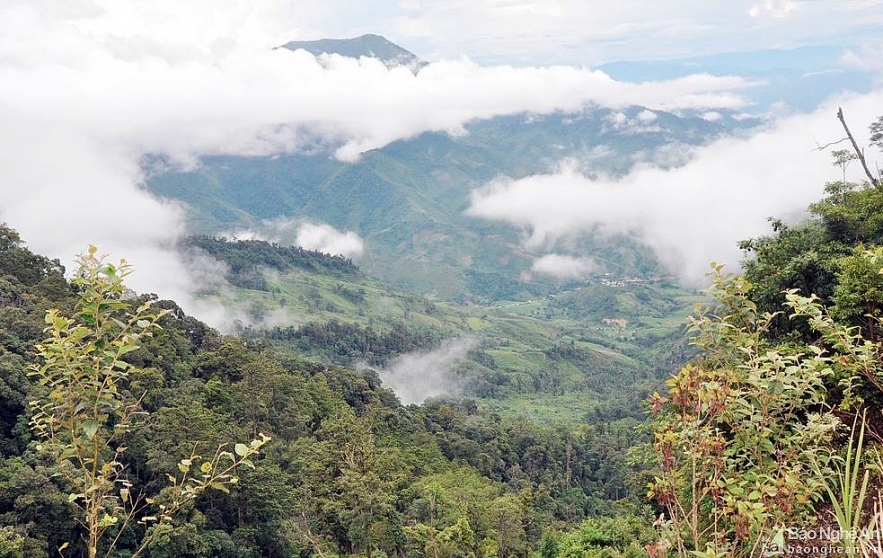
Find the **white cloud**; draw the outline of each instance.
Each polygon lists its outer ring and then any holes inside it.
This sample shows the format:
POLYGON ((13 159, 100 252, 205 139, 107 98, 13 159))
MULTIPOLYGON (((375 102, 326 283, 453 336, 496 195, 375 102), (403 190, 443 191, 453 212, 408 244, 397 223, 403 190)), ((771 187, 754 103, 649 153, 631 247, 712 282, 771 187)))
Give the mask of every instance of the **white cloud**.
MULTIPOLYGON (((702 284, 711 260, 737 266, 742 256, 736 245, 738 241, 770 232, 766 218, 793 215, 821 197, 825 181, 838 179, 829 154, 816 151, 817 145, 841 138, 842 132, 834 116, 837 105, 829 102, 813 114, 790 117, 747 139, 724 139, 695 150, 693 159, 683 166, 669 170, 642 166, 620 180, 587 178, 572 165, 565 165, 555 174, 532 176, 517 180, 499 179, 474 193, 468 214, 508 222, 527 230, 529 248, 554 246, 560 240, 586 233, 633 234, 650 246, 671 269, 693 284, 702 284)), ((883 91, 843 100, 844 110, 860 140, 867 123, 873 121, 883 105, 883 91)))
POLYGON ((388 368, 378 373, 384 385, 394 391, 403 404, 419 404, 432 397, 457 395, 461 392, 463 380, 457 376, 453 368, 457 361, 464 359, 475 343, 471 338, 461 338, 444 342, 439 348, 433 351, 420 351, 401 355, 392 361, 388 368))
POLYGON ((857 48, 852 48, 845 53, 841 61, 849 66, 860 69, 872 72, 879 76, 883 74, 883 46, 877 41, 867 41, 857 48))
POLYGON ((624 113, 620 112, 613 112, 604 119, 612 125, 614 129, 620 129, 626 125, 629 120, 628 116, 624 113))
POLYGON ((581 257, 579 258, 571 256, 558 254, 547 254, 534 261, 531 268, 533 272, 548 275, 560 279, 576 279, 583 278, 597 268, 596 264, 589 258, 581 257))
POLYGON ((644 123, 648 123, 653 121, 657 119, 657 115, 652 111, 644 109, 636 116, 637 120, 644 123))
POLYGON ((364 242, 357 234, 351 231, 340 231, 326 224, 303 223, 298 230, 296 241, 297 245, 307 249, 314 250, 334 255, 342 255, 346 257, 354 258, 362 255, 364 251, 364 242))
POLYGON ((629 117, 625 112, 614 112, 610 114, 604 119, 607 125, 615 131, 627 134, 641 134, 646 133, 661 132, 662 128, 656 124, 651 124, 657 119, 657 115, 651 110, 645 109, 633 117, 629 117))
POLYGON ((219 236, 244 240, 261 240, 284 245, 292 245, 333 255, 340 255, 350 258, 357 258, 364 254, 365 246, 363 239, 353 231, 340 231, 327 224, 306 222, 301 219, 291 219, 282 217, 261 222, 257 228, 251 229, 240 229, 218 233, 219 236))
POLYGON ((801 7, 802 3, 790 0, 765 0, 761 3, 755 4, 748 10, 748 15, 752 18, 757 18, 766 15, 776 18, 782 18, 788 16, 801 7))

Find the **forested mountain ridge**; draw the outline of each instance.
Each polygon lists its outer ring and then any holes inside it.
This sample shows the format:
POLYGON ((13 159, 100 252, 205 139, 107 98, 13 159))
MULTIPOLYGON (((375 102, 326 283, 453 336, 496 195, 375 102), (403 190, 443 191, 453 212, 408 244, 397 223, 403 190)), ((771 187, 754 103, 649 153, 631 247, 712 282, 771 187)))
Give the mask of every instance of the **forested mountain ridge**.
MULTIPOLYGON (((664 166, 678 164, 689 146, 706 143, 729 131, 757 125, 758 120, 725 117, 713 122, 691 113, 678 115, 635 107, 619 111, 597 107, 587 107, 575 113, 523 114, 467 123, 465 134, 455 136, 431 131, 363 154, 357 162, 342 162, 330 156, 334 146, 317 146, 316 151, 271 157, 204 157, 193 171, 150 173, 146 184, 152 192, 187 203, 190 228, 195 233, 230 236, 241 230, 255 231, 267 238, 278 237, 277 222, 316 221, 358 234, 365 241, 365 253, 358 262, 365 271, 389 283, 447 300, 523 300, 558 286, 558 281, 534 273, 530 283, 522 279, 539 255, 523 248, 523 233, 508 226, 466 215, 472 192, 499 176, 515 179, 554 171, 562 159, 587 160, 587 173, 622 175, 638 162, 651 161, 664 166), (618 119, 640 123, 636 116, 642 113, 655 120, 644 128, 617 124, 618 119)), ((661 272, 652 252, 623 236, 588 235, 579 242, 601 262, 601 269, 619 275, 649 276, 661 272)))
MULTIPOLYGON (((228 492, 210 491, 182 508, 175 523, 125 525, 116 543, 119 553, 137 549, 140 540, 149 541, 143 555, 184 557, 295 556, 354 554, 426 556, 521 555, 540 545, 544 532, 574 524, 586 516, 612 512, 614 500, 635 493, 625 455, 636 436, 630 427, 586 426, 576 430, 541 429, 523 420, 506 420, 479 410, 473 402, 436 402, 419 407, 402 407, 373 373, 305 361, 292 354, 277 357, 263 341, 225 337, 185 314, 172 301, 155 301, 151 308, 163 311, 158 330, 125 358, 128 370, 119 383, 120 393, 140 399, 141 414, 121 440, 127 448, 122 456, 124 485, 154 493, 181 470, 196 441, 205 449, 264 433, 272 439, 254 460, 255 470, 243 468, 228 492)), ((4 370, 0 400, 2 434, 0 474, 0 546, 8 556, 50 556, 65 545, 64 556, 86 556, 66 475, 54 472, 66 463, 48 460, 29 425, 29 401, 43 397, 46 389, 28 378, 28 367, 39 362, 34 347, 43 338, 44 312, 53 306, 66 316, 86 293, 65 282, 59 264, 29 253, 15 232, 3 227, 0 263, 3 289, 0 304, 0 360, 4 370)), ((151 297, 121 298, 108 311, 123 313, 151 297)), ((628 540, 644 537, 637 521, 628 540)), ((109 522, 110 538, 121 528, 109 522)))

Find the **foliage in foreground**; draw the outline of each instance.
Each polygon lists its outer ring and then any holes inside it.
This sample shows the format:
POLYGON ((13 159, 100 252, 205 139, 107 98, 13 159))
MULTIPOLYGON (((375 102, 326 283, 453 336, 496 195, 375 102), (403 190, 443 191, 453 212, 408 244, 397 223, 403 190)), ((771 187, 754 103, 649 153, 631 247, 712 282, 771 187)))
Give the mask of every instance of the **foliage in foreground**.
MULTIPOLYGON (((731 551, 738 555, 759 556, 765 551, 764 543, 779 524, 802 524, 812 519, 812 504, 820 495, 821 479, 813 473, 814 456, 826 453, 839 420, 827 412, 825 379, 844 367, 853 366, 843 350, 834 355, 814 346, 799 347, 770 343, 763 337, 774 316, 759 313, 747 294, 751 286, 742 278, 717 274, 712 290, 721 304, 717 314, 703 313, 693 320, 695 341, 702 351, 700 357, 683 368, 668 384, 667 397, 654 397, 654 448, 659 461, 659 473, 651 487, 652 495, 665 510, 670 541, 680 555, 709 547, 718 552, 731 551)), ((796 315, 811 315, 819 309, 815 300, 789 295, 789 309, 796 315)), ((836 328, 828 316, 819 316, 827 328, 836 328)))
POLYGON ((626 455, 637 436, 630 428, 605 423, 541 428, 525 420, 507 420, 479 409, 474 401, 433 401, 418 407, 403 407, 372 373, 274 355, 261 340, 225 337, 183 313, 174 303, 134 295, 115 282, 129 270, 97 264, 98 278, 77 275, 80 286, 67 284, 58 266, 25 250, 15 232, 0 227, 10 240, 0 250, 0 521, 0 555, 33 558, 58 555, 59 547, 68 558, 90 556, 90 523, 96 530, 96 555, 192 558, 228 558, 367 555, 385 556, 524 556, 589 517, 616 513, 614 498, 640 499, 626 455), (224 466, 250 458, 251 445, 237 446, 236 440, 260 439, 260 432, 272 437, 251 467, 239 468, 235 485, 224 466), (74 391, 57 377, 71 373, 114 389, 74 391), (113 276, 111 292, 94 299, 86 284, 113 276), (58 367, 64 354, 84 356, 78 367, 58 367), (220 480, 227 490, 186 491, 198 482, 211 486, 220 480), (67 404, 82 396, 94 405, 67 404), (167 520, 158 505, 178 513, 167 520), (30 429, 31 417, 44 433, 30 429))
MULTIPOLYGON (((79 292, 72 317, 66 317, 56 309, 49 310, 45 316, 47 339, 35 346, 42 363, 31 366, 31 373, 42 388, 30 403, 32 410, 31 427, 39 443, 35 448, 52 459, 57 468, 57 473, 71 489, 68 499, 78 510, 76 520, 83 529, 87 555, 92 558, 101 553, 109 557, 133 521, 150 526, 130 557, 138 556, 183 507, 210 488, 226 491, 239 480, 233 473, 242 465, 254 466, 250 460, 269 439, 263 435, 247 445, 238 442, 229 452, 223 445, 207 458, 198 456, 196 443, 191 454, 178 463, 179 476, 168 475, 170 486, 157 494, 145 493, 141 487, 135 487, 124 460, 126 438, 146 414, 140 404, 141 398, 128 389, 132 365, 124 360, 125 355, 138 350, 142 341, 148 338, 165 312, 151 313, 152 300, 145 301, 133 312, 123 280, 131 271, 124 261, 118 265, 108 264, 96 256, 96 248, 91 246, 87 255, 82 255, 72 283, 79 292)), ((71 544, 65 541, 58 549, 59 554, 71 544)))
MULTIPOLYGON (((742 242, 746 254, 745 277, 723 276, 718 267, 712 291, 719 306, 699 314, 691 323, 700 355, 669 381, 667 394, 651 398, 657 475, 651 487, 651 495, 665 512, 659 520, 663 538, 650 552, 659 557, 669 549, 681 556, 753 556, 782 554, 792 541, 784 534, 790 529, 817 529, 834 519, 840 531, 835 540, 825 540, 816 551, 874 554, 869 527, 883 523, 883 514, 863 520, 863 506, 871 479, 882 480, 867 454, 879 455, 878 448, 866 452, 865 431, 873 432, 879 422, 883 381, 880 339, 883 295, 883 182, 871 173, 840 111, 838 117, 855 151, 834 151, 835 164, 844 170, 844 181, 826 185, 827 197, 810 206, 811 219, 792 227, 773 220, 773 235, 742 242), (863 184, 846 183, 845 168, 852 160, 860 160, 869 180, 863 184), (866 416, 845 441, 838 436, 839 416, 848 416, 854 425, 866 416)), ((878 147, 882 118, 871 126, 872 144, 878 147)))
POLYGON ((712 290, 719 304, 714 313, 701 312, 691 324, 701 354, 669 381, 666 395, 652 397, 654 447, 659 468, 650 493, 665 511, 660 522, 663 539, 650 549, 658 556, 670 547, 680 556, 759 556, 779 553, 790 544, 783 532, 795 529, 819 529, 828 508, 841 534, 820 543, 842 547, 846 553, 873 555, 868 528, 883 519, 879 516, 861 519, 870 477, 880 474, 863 455, 865 420, 856 431, 857 418, 846 444, 837 439, 838 416, 861 409, 879 416, 876 404, 881 384, 880 345, 874 332, 879 323, 873 314, 864 322, 838 322, 834 316, 842 317, 842 296, 872 287, 881 272, 875 249, 841 260, 840 283, 830 312, 816 295, 803 296, 793 289, 783 293, 784 303, 777 313, 761 312, 751 296, 757 292, 744 277, 722 275, 718 267, 712 290), (801 322, 800 338, 782 339, 781 319, 801 322), (859 257, 878 267, 875 274, 849 274, 859 257), (815 337, 812 343, 800 342, 809 332, 815 337))

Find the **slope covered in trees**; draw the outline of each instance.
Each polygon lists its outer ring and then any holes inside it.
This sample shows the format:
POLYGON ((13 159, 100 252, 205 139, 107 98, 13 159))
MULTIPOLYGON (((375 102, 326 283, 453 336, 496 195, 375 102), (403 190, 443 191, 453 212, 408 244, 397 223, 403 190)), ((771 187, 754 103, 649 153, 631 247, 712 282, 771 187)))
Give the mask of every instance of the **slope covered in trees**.
MULTIPOLYGON (((375 373, 306 361, 293 354, 278 356, 261 340, 226 337, 185 314, 175 304, 111 289, 99 308, 121 322, 108 322, 113 329, 147 301, 161 328, 140 339, 116 361, 115 392, 138 403, 121 431, 122 415, 111 414, 70 431, 90 442, 105 431, 112 434, 98 454, 116 464, 121 485, 108 490, 106 515, 96 523, 103 534, 95 555, 104 555, 116 541, 111 556, 127 556, 143 545, 142 556, 202 557, 371 555, 376 556, 521 556, 555 539, 553 534, 588 517, 611 514, 626 495, 639 499, 627 453, 636 438, 632 429, 588 425, 575 429, 542 428, 522 420, 503 420, 469 402, 435 402, 419 407, 402 407, 392 392, 382 387, 375 373), (235 483, 206 491, 180 505, 174 522, 137 521, 164 513, 156 507, 174 494, 167 491, 194 466, 207 474, 193 454, 210 455, 214 448, 265 435, 271 438, 253 459, 255 468, 240 468, 235 483), (159 494, 128 524, 113 518, 137 494, 159 494)), ((67 472, 79 462, 72 453, 46 453, 51 445, 40 436, 29 401, 44 401, 54 383, 41 384, 33 366, 49 365, 44 329, 46 310, 57 307, 57 317, 88 315, 95 286, 81 270, 74 285, 64 279, 60 265, 28 252, 14 231, 3 228, 0 263, 3 291, 0 307, 2 377, 0 451, 0 551, 6 556, 88 555, 88 522, 81 523, 82 498, 67 472)), ((117 268, 104 266, 101 273, 115 276, 117 268)), ((98 327, 85 320, 82 333, 98 327)), ((53 318, 52 327, 70 328, 53 318)))
POLYGON ((482 398, 482 403, 503 411, 527 403, 534 398, 570 398, 559 406, 573 410, 570 417, 579 423, 587 411, 610 418, 641 417, 639 401, 654 391, 689 353, 682 340, 684 320, 692 306, 704 298, 665 280, 616 282, 597 276, 566 291, 520 303, 489 305, 463 305, 441 302, 394 288, 356 270, 344 273, 337 268, 341 258, 330 258, 327 264, 303 266, 286 264, 289 249, 261 241, 224 241, 199 237, 191 241, 197 244, 211 243, 211 254, 227 265, 227 280, 235 287, 218 292, 232 306, 243 305, 254 323, 241 329, 242 336, 265 340, 278 351, 296 353, 339 365, 387 368, 399 357, 412 353, 426 354, 454 341, 471 346, 463 359, 453 363, 447 372, 460 394, 482 398))

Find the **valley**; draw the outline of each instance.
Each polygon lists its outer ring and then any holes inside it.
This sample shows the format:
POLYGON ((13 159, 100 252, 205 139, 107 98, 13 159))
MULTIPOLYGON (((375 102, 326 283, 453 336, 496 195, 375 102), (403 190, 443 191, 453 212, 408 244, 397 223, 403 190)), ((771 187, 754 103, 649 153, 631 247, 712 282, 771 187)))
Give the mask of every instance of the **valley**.
MULTIPOLYGON (((470 347, 462 361, 441 361, 429 374, 446 379, 456 389, 434 395, 456 395, 482 398, 490 408, 503 409, 497 402, 542 396, 551 412, 553 397, 561 397, 561 407, 590 411, 604 409, 604 417, 642 417, 641 401, 689 355, 683 336, 686 317, 705 297, 679 287, 671 279, 612 281, 609 276, 596 277, 579 286, 527 301, 463 305, 434 300, 385 285, 342 260, 311 252, 310 258, 323 263, 303 262, 281 256, 281 248, 263 241, 226 241, 197 236, 190 243, 228 265, 229 291, 204 294, 220 296, 232 307, 244 308, 250 323, 239 326, 240 335, 268 340, 281 351, 295 351, 323 361, 350 366, 370 366, 382 370, 403 353, 430 353, 447 340, 468 340, 470 347)), ((413 381, 432 382, 429 377, 413 381)))

